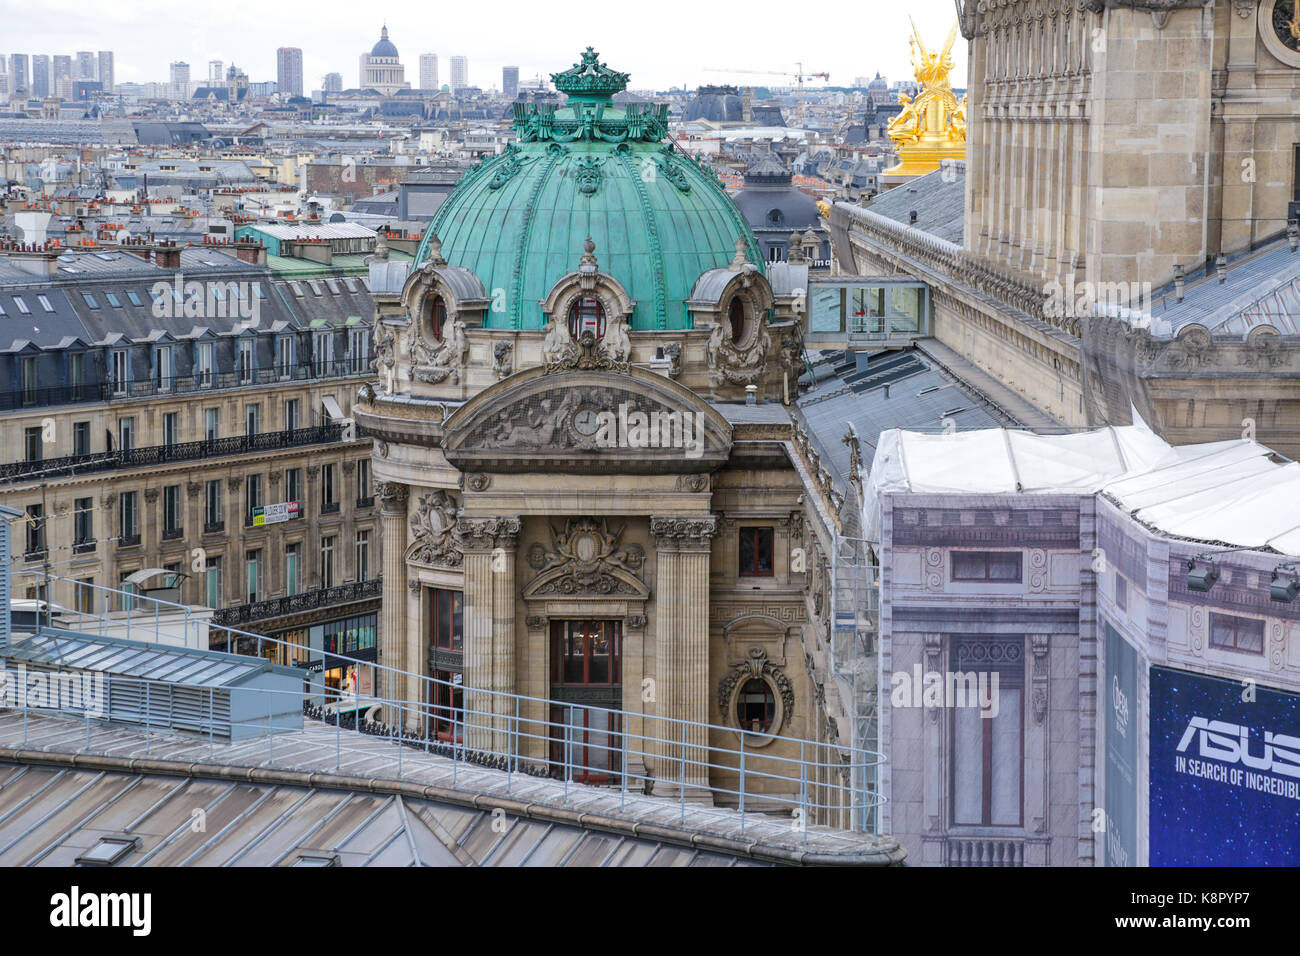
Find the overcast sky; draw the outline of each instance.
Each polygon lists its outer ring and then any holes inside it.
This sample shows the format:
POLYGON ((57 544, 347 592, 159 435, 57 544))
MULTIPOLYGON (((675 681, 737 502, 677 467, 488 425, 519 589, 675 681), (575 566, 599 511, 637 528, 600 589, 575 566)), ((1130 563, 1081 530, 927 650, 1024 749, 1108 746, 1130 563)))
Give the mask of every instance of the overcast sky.
MULTIPOLYGON (((633 88, 693 87, 702 83, 782 84, 782 78, 706 72, 706 68, 791 71, 800 60, 806 72, 829 72, 831 85, 851 85, 855 77, 880 71, 892 80, 910 78, 908 14, 914 17, 928 46, 940 46, 956 18, 954 0, 818 0, 751 0, 746 3, 669 0, 650 2, 552 3, 501 0, 368 6, 349 0, 220 0, 212 4, 178 3, 173 0, 123 0, 101 4, 33 4, 32 0, 0 0, 0 53, 59 54, 105 49, 115 51, 116 82, 166 81, 171 61, 189 62, 192 80, 206 78, 208 60, 237 63, 253 81, 275 80, 275 48, 285 45, 304 49, 304 89, 317 89, 325 72, 341 72, 345 89, 358 84, 359 56, 375 43, 385 19, 412 85, 418 85, 418 55, 428 52, 439 54, 439 83, 448 83, 450 55, 468 55, 470 84, 499 90, 503 64, 519 65, 521 81, 569 67, 589 43, 611 67, 631 74, 633 88)), ((965 86, 965 41, 957 35, 954 86, 965 86)))

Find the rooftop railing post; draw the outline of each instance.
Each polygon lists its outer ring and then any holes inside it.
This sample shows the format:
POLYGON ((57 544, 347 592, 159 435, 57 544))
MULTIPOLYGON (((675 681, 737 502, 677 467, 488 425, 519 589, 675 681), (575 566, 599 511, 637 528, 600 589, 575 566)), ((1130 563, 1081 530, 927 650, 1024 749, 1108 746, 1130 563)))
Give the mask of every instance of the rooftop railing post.
POLYGON ((564 797, 567 803, 569 779, 571 775, 572 723, 568 718, 568 708, 562 708, 564 719, 563 749, 564 755, 564 797))
MULTIPOLYGON (((336 725, 336 772, 340 772, 341 768, 341 713, 340 708, 336 705, 335 719, 336 725)), ((327 696, 325 692, 326 687, 324 683, 324 662, 322 656, 322 711, 327 705, 327 696)))
POLYGON ((273 693, 268 693, 266 699, 267 699, 268 717, 267 723, 268 737, 268 763, 273 763, 273 693))
POLYGON ((808 826, 807 772, 806 753, 806 744, 801 739, 800 744, 800 792, 802 841, 806 843, 808 826))
POLYGON ((507 758, 507 794, 512 793, 512 778, 518 744, 519 722, 519 696, 514 696, 514 711, 513 728, 510 735, 510 743, 507 758))
POLYGON ((686 723, 683 721, 679 723, 681 731, 680 756, 681 754, 681 772, 679 781, 681 816, 681 821, 684 825, 685 811, 686 771, 686 746, 685 742, 686 734, 686 723))
POLYGON ((402 775, 402 761, 403 757, 402 752, 401 730, 403 714, 403 705, 399 700, 398 705, 397 723, 394 735, 396 743, 398 755, 398 778, 401 779, 402 775))
POLYGON ((208 723, 209 731, 209 758, 213 760, 214 752, 214 729, 215 717, 214 688, 210 686, 208 695, 209 699, 209 719, 208 723))
POLYGON ((621 733, 620 760, 620 811, 624 810, 628 786, 628 733, 621 715, 619 716, 621 733))
POLYGON ((25 747, 28 743, 28 721, 27 688, 25 674, 24 679, 21 683, 19 692, 21 693, 23 708, 23 741, 25 747))
POLYGON ((740 734, 739 771, 739 806, 741 835, 745 833, 745 816, 746 772, 745 735, 742 727, 740 734))
POLYGON ((457 786, 460 735, 458 731, 458 723, 462 723, 468 714, 464 707, 461 713, 461 717, 458 721, 457 714, 453 706, 452 711, 452 738, 451 742, 453 754, 453 788, 457 786))
POLYGON ((151 737, 150 714, 151 707, 150 700, 150 690, 149 683, 146 679, 144 682, 144 704, 146 732, 146 753, 151 754, 151 737))

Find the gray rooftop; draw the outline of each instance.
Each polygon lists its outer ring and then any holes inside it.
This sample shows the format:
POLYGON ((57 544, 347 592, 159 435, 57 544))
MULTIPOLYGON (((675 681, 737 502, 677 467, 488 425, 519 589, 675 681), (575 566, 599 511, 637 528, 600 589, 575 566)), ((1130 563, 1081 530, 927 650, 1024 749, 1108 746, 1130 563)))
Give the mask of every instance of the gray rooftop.
POLYGON ((861 370, 854 362, 854 353, 825 353, 813 368, 820 373, 831 367, 835 373, 819 382, 796 402, 798 413, 842 487, 848 482, 851 453, 843 441, 851 421, 859 437, 864 462, 870 463, 881 432, 893 428, 941 431, 945 419, 951 419, 959 431, 986 428, 1012 423, 992 411, 978 392, 946 373, 920 351, 909 349, 875 353, 861 370))
POLYGON ((958 245, 963 243, 966 167, 963 161, 955 161, 949 167, 904 183, 877 196, 866 208, 873 212, 906 225, 910 225, 910 213, 915 210, 919 216, 913 228, 958 245))

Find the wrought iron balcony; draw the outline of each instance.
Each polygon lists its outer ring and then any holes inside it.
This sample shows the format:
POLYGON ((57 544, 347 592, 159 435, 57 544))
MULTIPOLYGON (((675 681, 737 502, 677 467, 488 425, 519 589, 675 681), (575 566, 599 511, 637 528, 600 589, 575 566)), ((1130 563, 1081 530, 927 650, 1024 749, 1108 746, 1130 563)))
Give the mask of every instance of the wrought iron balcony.
POLYGON ((232 388, 371 375, 372 353, 364 356, 346 356, 340 359, 302 362, 293 365, 223 371, 194 371, 184 374, 122 382, 110 380, 72 385, 31 386, 0 390, 0 411, 141 398, 156 395, 186 394, 232 388))
POLYGON ((74 543, 73 548, 74 554, 80 554, 93 553, 96 549, 96 542, 92 541, 79 541, 74 543))
MULTIPOLYGON (((36 462, 20 461, 0 465, 0 482, 23 480, 29 476, 62 477, 134 467, 161 465, 171 462, 215 458, 343 441, 343 427, 340 423, 298 429, 173 444, 142 447, 104 453, 68 456, 36 462)), ((356 437, 366 437, 366 431, 357 425, 356 437)))
POLYGON ((375 499, 373 495, 372 496, 360 497, 356 499, 355 507, 360 509, 373 507, 375 499))
POLYGON ((141 545, 141 534, 136 534, 119 536, 118 543, 119 547, 129 547, 141 545))
POLYGON ((222 521, 209 522, 205 522, 204 527, 204 534, 212 534, 224 532, 225 523, 223 519, 222 521))
POLYGON ((340 503, 336 501, 334 502, 326 502, 321 505, 321 514, 337 514, 340 510, 340 503))
POLYGON ((382 588, 382 579, 376 578, 370 580, 311 590, 294 595, 260 601, 221 609, 214 612, 213 624, 229 626, 269 619, 310 610, 355 602, 380 596, 382 588))
POLYGON ((164 528, 161 536, 163 540, 173 540, 182 537, 183 533, 183 529, 178 527, 169 529, 164 528))

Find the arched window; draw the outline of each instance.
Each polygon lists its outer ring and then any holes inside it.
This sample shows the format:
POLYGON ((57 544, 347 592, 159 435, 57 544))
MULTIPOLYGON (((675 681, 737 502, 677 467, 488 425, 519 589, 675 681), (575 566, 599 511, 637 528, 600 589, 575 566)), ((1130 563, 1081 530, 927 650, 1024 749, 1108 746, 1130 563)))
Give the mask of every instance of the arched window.
POLYGON ((444 327, 446 319, 446 304, 441 296, 436 295, 432 298, 429 308, 430 327, 435 341, 442 341, 444 327))
POLYGON ((775 696, 768 682, 760 678, 750 678, 743 685, 737 696, 737 721, 742 730, 753 733, 766 734, 770 731, 775 717, 776 705, 775 696))
POLYGON ((740 344, 745 337, 747 316, 744 304, 738 296, 732 299, 728 313, 731 326, 731 334, 733 343, 740 344))
POLYGON ((768 224, 776 225, 782 223, 784 220, 784 216, 781 210, 774 208, 769 211, 767 215, 768 224))
POLYGON ((568 318, 569 332, 573 339, 577 340, 582 332, 591 330, 597 339, 603 338, 606 327, 606 315, 600 300, 594 297, 581 297, 575 301, 570 308, 568 318))

